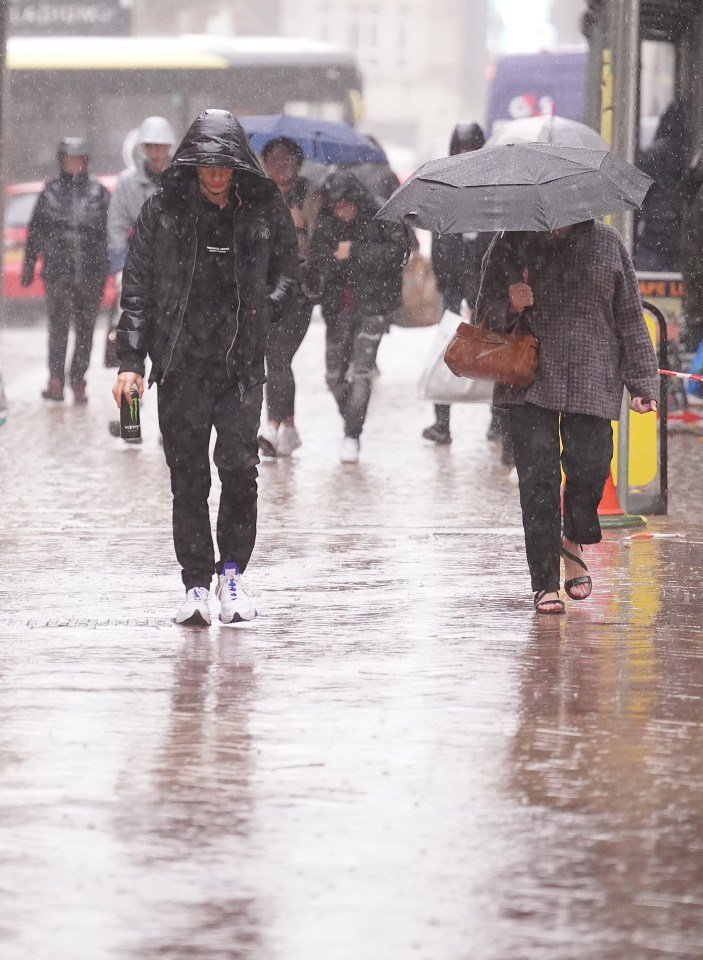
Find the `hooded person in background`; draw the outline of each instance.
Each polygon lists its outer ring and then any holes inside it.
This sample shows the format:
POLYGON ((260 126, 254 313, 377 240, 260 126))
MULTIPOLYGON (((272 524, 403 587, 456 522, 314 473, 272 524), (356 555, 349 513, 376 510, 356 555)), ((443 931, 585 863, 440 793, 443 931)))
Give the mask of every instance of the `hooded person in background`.
MULTIPOLYGON (((461 233, 433 234, 432 249, 432 264, 438 291, 442 299, 444 309, 460 315, 463 300, 472 311, 479 291, 482 259, 489 245, 492 233, 461 233)), ((453 156, 481 149, 485 144, 484 132, 478 123, 460 123, 455 126, 450 139, 449 155, 453 156)), ((450 406, 446 404, 435 404, 435 423, 423 430, 422 437, 439 444, 451 443, 450 424, 450 406)))
POLYGON ((639 221, 633 259, 637 270, 658 272, 677 271, 681 268, 681 245, 687 136, 683 104, 679 101, 673 101, 661 116, 652 145, 638 157, 637 166, 655 181, 645 199, 639 221))
MULTIPOLYGON (((292 370, 292 361, 308 330, 314 303, 300 290, 283 317, 272 329, 269 335, 266 353, 267 384, 265 390, 268 422, 259 430, 259 445, 264 456, 289 456, 302 444, 295 422, 295 382, 292 370)), ((300 173, 304 158, 302 148, 289 137, 278 137, 266 143, 261 152, 265 172, 276 184, 289 207, 297 235, 300 259, 304 260, 319 206, 319 194, 300 173)))
POLYGON ((108 212, 108 250, 111 271, 118 276, 123 268, 130 236, 144 202, 160 187, 160 178, 169 165, 171 154, 176 143, 176 136, 168 120, 159 116, 146 117, 138 129, 133 155, 134 163, 120 173, 110 200, 108 212))
POLYGON ((174 618, 178 624, 209 625, 209 590, 213 574, 217 573, 221 623, 251 620, 257 613, 241 579, 253 551, 256 537, 258 434, 263 396, 265 344, 272 322, 278 321, 297 292, 299 277, 297 240, 290 212, 274 183, 265 176, 238 121, 226 110, 208 109, 191 125, 161 180, 162 188, 145 203, 138 217, 125 262, 117 346, 120 368, 113 392, 117 405, 128 402, 133 384, 142 395, 146 355, 151 359, 150 383, 158 383, 158 415, 173 496, 173 537, 186 595, 174 618), (218 559, 215 563, 208 504, 211 481, 209 449, 213 427, 217 435, 213 458, 222 484, 217 522, 218 559))
POLYGON ((381 339, 387 328, 385 314, 399 306, 401 299, 402 269, 410 253, 409 240, 402 225, 373 219, 380 205, 350 171, 340 171, 330 175, 323 186, 323 202, 310 245, 305 275, 308 286, 320 303, 327 328, 326 359, 326 379, 344 421, 344 434, 340 455, 342 463, 357 463, 359 454, 360 440, 371 395, 373 371, 381 339))
POLYGON ((72 321, 75 332, 75 345, 70 370, 70 381, 76 404, 87 403, 85 375, 89 365, 95 323, 108 271, 106 226, 109 194, 105 187, 88 174, 88 151, 86 141, 78 137, 66 137, 60 142, 57 153, 59 176, 46 184, 38 199, 29 226, 21 283, 24 287, 32 284, 37 258, 43 257, 42 277, 46 290, 49 332, 49 382, 42 395, 47 400, 64 401, 65 370, 69 328, 72 321))

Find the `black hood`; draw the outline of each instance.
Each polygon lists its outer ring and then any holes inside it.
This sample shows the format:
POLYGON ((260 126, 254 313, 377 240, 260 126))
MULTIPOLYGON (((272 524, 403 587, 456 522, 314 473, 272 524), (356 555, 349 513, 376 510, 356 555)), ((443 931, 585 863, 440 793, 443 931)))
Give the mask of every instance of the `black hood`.
POLYGON ((337 201, 344 200, 352 202, 361 210, 371 210, 374 214, 378 208, 379 204, 375 203, 371 194, 352 171, 341 170, 331 174, 324 182, 322 190, 323 203, 330 209, 337 201))
POLYGON ((165 192, 194 179, 194 169, 199 166, 227 167, 236 170, 236 182, 268 184, 275 190, 275 186, 265 175, 250 145, 245 132, 238 120, 230 112, 220 109, 209 109, 201 113, 188 130, 176 150, 169 166, 162 176, 161 183, 165 192))

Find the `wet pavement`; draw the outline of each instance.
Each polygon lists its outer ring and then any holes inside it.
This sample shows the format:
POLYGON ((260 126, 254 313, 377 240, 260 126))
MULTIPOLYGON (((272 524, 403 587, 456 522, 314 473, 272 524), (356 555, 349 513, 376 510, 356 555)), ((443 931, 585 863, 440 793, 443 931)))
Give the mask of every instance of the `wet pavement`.
POLYGON ((113 372, 99 367, 104 331, 98 331, 87 408, 43 403, 45 331, 42 327, 0 329, 0 354, 11 410, 0 437, 0 957, 4 960, 635 960, 703 957, 703 640, 701 439, 672 436, 670 515, 641 530, 610 530, 588 557, 596 586, 589 602, 569 605, 567 618, 532 614, 515 485, 485 437, 486 406, 455 408, 452 447, 435 448, 418 437, 432 417, 414 387, 431 330, 396 330, 382 343, 377 384, 358 467, 339 465, 340 422, 324 384, 322 327, 315 324, 296 359, 302 448, 293 460, 262 463, 260 537, 248 577, 262 615, 250 626, 188 631, 169 622, 181 590, 170 539, 170 491, 156 432, 154 395, 143 406, 144 445, 132 448, 108 436, 113 372))

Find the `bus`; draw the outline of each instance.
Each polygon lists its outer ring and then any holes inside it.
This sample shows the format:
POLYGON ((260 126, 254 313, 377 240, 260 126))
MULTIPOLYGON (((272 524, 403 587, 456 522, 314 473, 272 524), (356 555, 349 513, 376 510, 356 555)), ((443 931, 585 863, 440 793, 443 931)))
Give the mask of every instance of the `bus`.
POLYGON ((228 109, 236 115, 288 113, 356 123, 361 112, 362 81, 354 53, 346 48, 315 41, 275 37, 218 37, 210 34, 166 37, 13 37, 8 40, 5 144, 7 180, 34 180, 55 174, 55 146, 64 135, 85 136, 90 144, 92 170, 115 173, 124 167, 123 146, 126 134, 148 115, 165 115, 180 135, 203 109, 210 107, 228 109))
POLYGON ((488 135, 497 132, 502 125, 512 120, 530 116, 554 114, 584 123, 585 118, 587 51, 581 48, 567 48, 559 50, 525 54, 504 55, 490 70, 486 130, 488 135))

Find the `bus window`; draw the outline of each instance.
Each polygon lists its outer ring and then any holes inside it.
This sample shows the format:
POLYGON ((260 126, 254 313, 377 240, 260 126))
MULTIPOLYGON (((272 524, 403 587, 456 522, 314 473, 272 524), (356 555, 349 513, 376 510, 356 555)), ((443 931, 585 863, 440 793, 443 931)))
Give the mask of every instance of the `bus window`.
POLYGON ((552 114, 584 122, 585 105, 587 54, 581 50, 571 50, 526 54, 506 55, 496 63, 489 87, 486 129, 491 133, 495 132, 504 124, 514 119, 544 114, 552 114))

